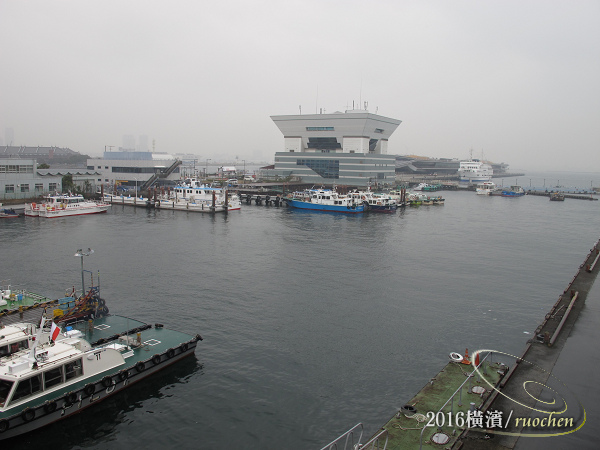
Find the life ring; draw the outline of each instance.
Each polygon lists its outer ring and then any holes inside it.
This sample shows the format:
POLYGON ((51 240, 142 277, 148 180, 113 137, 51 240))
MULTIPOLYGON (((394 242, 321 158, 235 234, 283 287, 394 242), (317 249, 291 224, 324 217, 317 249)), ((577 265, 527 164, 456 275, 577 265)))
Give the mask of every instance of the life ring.
POLYGON ((126 380, 129 376, 129 372, 126 370, 121 370, 119 373, 119 379, 122 381, 126 380))
POLYGON ((161 359, 160 355, 155 355, 152 357, 152 361, 154 365, 156 365, 160 364, 161 360, 161 359))
POLYGON ((77 395, 75 392, 71 392, 65 395, 65 402, 67 405, 71 405, 77 401, 77 395))
POLYGON ((181 343, 180 349, 182 353, 183 353, 188 350, 188 345, 187 343, 183 343, 182 345, 181 343))
POLYGON ((95 392, 95 385, 94 383, 90 383, 84 386, 84 393, 88 396, 92 396, 95 392))
POLYGON ((56 401, 50 400, 49 400, 45 402, 43 407, 46 414, 50 414, 56 410, 57 406, 56 401))
POLYGON ((4 433, 9 427, 9 423, 6 419, 2 419, 1 421, 0 419, 0 433, 4 433))
POLYGON ((27 407, 29 408, 24 409, 21 414, 22 419, 26 422, 29 422, 35 418, 35 410, 31 408, 27 407))
POLYGON ((455 352, 451 352, 449 355, 449 358, 454 362, 460 362, 463 360, 463 356, 460 354, 455 352))
POLYGON ((141 362, 141 361, 137 363, 135 367, 138 372, 143 372, 145 370, 145 366, 144 362, 141 362))
POLYGON ((167 356, 169 359, 173 357, 175 354, 175 350, 172 348, 170 348, 167 352, 167 356))

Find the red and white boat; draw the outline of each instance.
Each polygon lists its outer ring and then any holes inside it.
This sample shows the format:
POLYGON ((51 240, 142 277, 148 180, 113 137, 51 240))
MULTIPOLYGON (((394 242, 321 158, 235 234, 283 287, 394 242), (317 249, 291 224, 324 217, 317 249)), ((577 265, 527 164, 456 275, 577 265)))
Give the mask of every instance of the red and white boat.
POLYGON ((110 206, 110 203, 98 202, 91 200, 87 200, 81 195, 65 195, 47 196, 42 203, 26 203, 24 214, 28 216, 52 218, 78 215, 102 213, 106 212, 110 206))

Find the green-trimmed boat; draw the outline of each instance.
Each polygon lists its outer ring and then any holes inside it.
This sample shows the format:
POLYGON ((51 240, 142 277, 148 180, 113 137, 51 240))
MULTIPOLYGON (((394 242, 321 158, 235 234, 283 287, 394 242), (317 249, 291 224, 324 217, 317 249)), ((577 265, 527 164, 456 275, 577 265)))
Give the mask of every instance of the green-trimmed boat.
POLYGON ((108 314, 108 310, 101 300, 95 287, 89 293, 65 307, 52 310, 44 309, 40 326, 29 323, 21 323, 4 326, 0 329, 0 440, 18 436, 72 415, 180 360, 193 354, 201 337, 166 329, 160 324, 151 325, 132 319, 108 314))

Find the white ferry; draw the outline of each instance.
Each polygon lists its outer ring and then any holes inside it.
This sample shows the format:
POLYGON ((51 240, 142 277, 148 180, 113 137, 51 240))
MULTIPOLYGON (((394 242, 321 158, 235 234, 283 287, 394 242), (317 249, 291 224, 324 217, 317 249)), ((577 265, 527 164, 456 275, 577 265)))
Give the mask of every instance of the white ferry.
POLYGON ((91 200, 87 200, 81 195, 74 195, 65 194, 46 197, 42 203, 26 203, 24 213, 27 216, 50 218, 79 215, 102 213, 106 212, 111 205, 103 202, 98 202, 91 200))
POLYGON ((488 181, 490 181, 493 175, 493 169, 490 165, 476 159, 472 159, 468 161, 461 161, 458 171, 459 180, 462 182, 473 183, 488 181))

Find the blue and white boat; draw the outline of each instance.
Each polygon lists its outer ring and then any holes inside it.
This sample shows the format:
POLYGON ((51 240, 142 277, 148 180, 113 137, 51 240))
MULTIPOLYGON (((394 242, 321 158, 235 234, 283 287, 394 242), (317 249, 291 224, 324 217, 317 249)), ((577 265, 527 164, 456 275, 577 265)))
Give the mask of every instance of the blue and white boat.
POLYGON ((290 207, 307 210, 333 212, 351 214, 363 213, 365 208, 362 202, 356 200, 350 196, 339 194, 337 191, 329 189, 309 189, 304 191, 292 193, 285 200, 290 207))
POLYGON ((518 197, 526 195, 522 187, 517 185, 515 185, 510 187, 510 189, 506 189, 502 191, 502 196, 505 197, 518 197))

